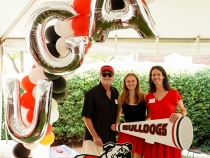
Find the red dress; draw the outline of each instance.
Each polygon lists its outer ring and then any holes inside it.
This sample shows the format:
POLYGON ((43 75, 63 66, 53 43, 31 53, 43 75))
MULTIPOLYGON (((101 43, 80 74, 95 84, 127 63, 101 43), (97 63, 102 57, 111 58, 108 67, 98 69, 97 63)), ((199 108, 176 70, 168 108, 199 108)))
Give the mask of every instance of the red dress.
MULTIPOLYGON (((169 90, 165 97, 161 100, 157 100, 154 95, 153 93, 149 93, 146 98, 147 106, 148 107, 149 107, 151 119, 152 120, 160 119, 169 118, 172 113, 176 112, 176 106, 178 101, 182 99, 182 98, 178 91, 172 89, 170 90, 169 90)), ((181 151, 181 149, 176 148, 165 145, 164 144, 156 143, 153 144, 145 143, 145 149, 144 158, 182 158, 181 151)))
MULTIPOLYGON (((124 115, 125 122, 132 122, 141 121, 145 121, 146 103, 144 102, 140 102, 140 103, 136 105, 132 105, 124 104, 123 103, 122 108, 124 115)), ((117 143, 121 143, 119 144, 125 143, 127 142, 132 143, 133 148, 132 151, 134 153, 143 154, 144 152, 145 144, 145 140, 141 138, 124 133, 120 132, 119 134, 117 143)))

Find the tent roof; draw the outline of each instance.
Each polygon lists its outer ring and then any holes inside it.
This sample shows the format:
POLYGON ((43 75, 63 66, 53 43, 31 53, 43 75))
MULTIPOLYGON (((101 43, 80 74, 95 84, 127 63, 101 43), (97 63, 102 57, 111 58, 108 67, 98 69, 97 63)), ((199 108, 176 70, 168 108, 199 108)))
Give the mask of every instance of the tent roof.
MULTIPOLYGON (((206 55, 210 50, 210 30, 209 32, 210 25, 210 21, 208 20, 210 13, 209 7, 210 5, 210 1, 208 0, 197 1, 187 0, 157 0, 152 3, 148 5, 151 14, 155 22, 159 36, 159 41, 160 45, 155 44, 155 39, 145 40, 140 38, 138 34, 132 29, 118 30, 110 32, 108 37, 105 43, 101 44, 95 44, 91 46, 92 51, 102 51, 102 53, 107 53, 105 52, 124 54, 134 52, 154 54, 158 53, 171 53, 175 52, 179 53, 178 50, 182 50, 179 54, 190 55, 206 55), (113 43, 116 33, 118 37, 117 44, 117 52, 116 49, 116 45, 113 43), (199 45, 194 42, 199 42, 199 45), (100 48, 99 50, 98 45, 100 48), (128 45, 129 42, 129 48, 128 45)), ((0 1, 0 39, 25 39, 25 26, 28 19, 31 13, 37 9, 39 5, 50 0, 26 0, 16 1, 7 0, 3 1, 0 1)), ((6 46, 10 47, 13 45, 8 45, 6 46)))

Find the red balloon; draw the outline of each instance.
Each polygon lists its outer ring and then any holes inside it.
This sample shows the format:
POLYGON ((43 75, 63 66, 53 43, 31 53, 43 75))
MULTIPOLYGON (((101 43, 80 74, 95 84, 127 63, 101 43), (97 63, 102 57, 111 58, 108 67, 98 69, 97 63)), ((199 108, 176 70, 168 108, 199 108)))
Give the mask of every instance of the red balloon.
POLYGON ((85 51, 85 56, 88 52, 88 48, 86 46, 85 51))
POLYGON ((75 17, 72 19, 72 29, 73 29, 75 34, 78 35, 88 35, 89 26, 90 22, 88 17, 81 15, 79 15, 75 17))
POLYGON ((26 114, 26 118, 29 123, 31 123, 33 119, 34 111, 34 109, 29 109, 26 114))
POLYGON ((46 136, 50 134, 51 134, 52 130, 52 126, 49 122, 48 127, 48 128, 45 135, 46 136))
POLYGON ((20 103, 24 108, 29 109, 33 109, 35 104, 35 100, 31 92, 26 92, 22 94, 20 98, 20 103))
POLYGON ((22 77, 21 84, 22 87, 25 91, 32 92, 33 89, 36 85, 32 83, 29 79, 29 76, 28 75, 26 76, 23 78, 22 77))
POLYGON ((74 0, 73 2, 73 6, 74 8, 77 12, 78 13, 81 15, 89 15, 90 13, 90 6, 91 0, 74 0))
POLYGON ((90 43, 89 41, 88 44, 86 48, 88 48, 89 49, 92 45, 91 41, 90 43))

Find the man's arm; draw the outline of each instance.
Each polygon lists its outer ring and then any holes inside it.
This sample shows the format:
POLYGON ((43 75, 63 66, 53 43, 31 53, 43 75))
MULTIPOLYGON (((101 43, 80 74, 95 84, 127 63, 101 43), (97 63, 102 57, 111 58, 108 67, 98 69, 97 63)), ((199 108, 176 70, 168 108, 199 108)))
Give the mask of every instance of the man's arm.
POLYGON ((91 134, 93 138, 94 143, 99 146, 103 146, 102 140, 101 139, 98 135, 93 126, 92 120, 91 119, 84 116, 83 115, 83 120, 86 126, 91 134))

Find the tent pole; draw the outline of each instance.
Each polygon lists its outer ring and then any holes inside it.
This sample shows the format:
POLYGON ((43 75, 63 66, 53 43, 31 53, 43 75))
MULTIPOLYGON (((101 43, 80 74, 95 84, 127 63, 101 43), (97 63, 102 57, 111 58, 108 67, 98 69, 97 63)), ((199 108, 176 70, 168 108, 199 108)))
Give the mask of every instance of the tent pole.
POLYGON ((18 16, 14 21, 8 28, 1 38, 3 40, 7 38, 7 36, 16 25, 21 19, 24 15, 31 7, 35 2, 37 0, 30 0, 30 1, 27 5, 18 16))
POLYGON ((0 80, 1 78, 0 85, 0 130, 1 128, 0 135, 0 142, 1 140, 1 136, 3 135, 1 135, 3 127, 2 129, 2 64, 3 58, 2 60, 3 54, 3 43, 0 38, 0 80))

